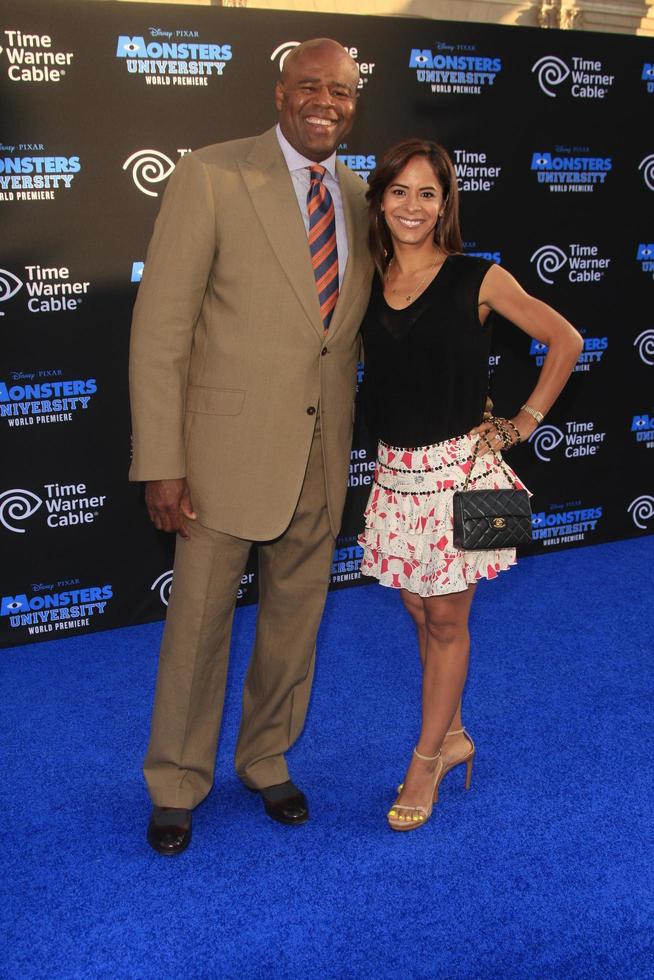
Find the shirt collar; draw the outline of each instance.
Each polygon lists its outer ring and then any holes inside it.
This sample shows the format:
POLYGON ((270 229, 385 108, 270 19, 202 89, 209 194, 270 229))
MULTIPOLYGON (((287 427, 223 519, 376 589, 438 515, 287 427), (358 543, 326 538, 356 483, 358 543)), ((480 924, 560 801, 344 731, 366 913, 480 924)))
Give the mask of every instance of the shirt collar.
MULTIPOLYGON (((289 172, 305 169, 315 164, 315 162, 305 157, 301 154, 291 145, 282 132, 278 123, 276 129, 276 133, 278 141, 286 162, 289 172)), ((325 168, 332 178, 337 179, 336 174, 336 150, 327 158, 319 162, 325 168)))

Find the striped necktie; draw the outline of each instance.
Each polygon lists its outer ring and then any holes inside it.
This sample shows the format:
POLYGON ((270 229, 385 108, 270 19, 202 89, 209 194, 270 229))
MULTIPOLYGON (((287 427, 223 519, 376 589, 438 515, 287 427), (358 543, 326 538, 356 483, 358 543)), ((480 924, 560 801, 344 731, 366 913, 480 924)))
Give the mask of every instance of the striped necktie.
POLYGON ((310 167, 310 185, 307 197, 307 206, 309 217, 309 246, 324 328, 327 331, 338 296, 338 262, 334 205, 330 192, 322 181, 327 169, 316 164, 310 167))

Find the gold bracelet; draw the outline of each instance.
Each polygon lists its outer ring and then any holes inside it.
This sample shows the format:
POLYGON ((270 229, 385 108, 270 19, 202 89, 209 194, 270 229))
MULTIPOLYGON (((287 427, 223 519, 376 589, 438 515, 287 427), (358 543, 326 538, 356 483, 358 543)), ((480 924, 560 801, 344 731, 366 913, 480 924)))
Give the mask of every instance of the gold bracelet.
POLYGON ((515 434, 516 438, 514 443, 511 443, 514 445, 520 443, 522 439, 521 435, 519 431, 513 422, 509 419, 504 419, 505 423, 512 429, 515 434))
POLYGON ((538 425, 544 420, 544 414, 527 404, 523 404, 521 407, 521 411, 524 411, 535 419, 538 425))

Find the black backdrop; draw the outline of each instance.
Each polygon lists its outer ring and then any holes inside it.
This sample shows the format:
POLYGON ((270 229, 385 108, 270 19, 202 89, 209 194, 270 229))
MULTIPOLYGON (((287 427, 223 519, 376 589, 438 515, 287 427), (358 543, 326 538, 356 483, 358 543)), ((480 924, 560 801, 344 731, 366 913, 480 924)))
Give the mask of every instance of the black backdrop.
MULTIPOLYGON (((500 260, 529 291, 558 307, 583 333, 586 347, 567 390, 531 443, 514 451, 511 461, 534 492, 534 553, 654 532, 654 313, 654 195, 654 44, 648 39, 419 20, 120 3, 37 3, 8 0, 0 29, 0 93, 3 121, 0 150, 0 204, 3 220, 0 284, 2 477, 0 483, 0 645, 5 645, 161 618, 170 588, 173 542, 148 525, 140 487, 127 484, 130 438, 126 367, 130 316, 143 259, 167 175, 180 154, 209 143, 261 132, 275 121, 272 95, 280 59, 294 42, 321 34, 337 37, 360 62, 362 83, 357 125, 340 154, 365 179, 385 145, 409 134, 439 139, 450 149, 460 171, 465 249, 500 260)), ((497 322, 491 370, 496 410, 513 415, 532 387, 542 351, 514 327, 497 322)), ((359 582, 356 534, 372 476, 374 452, 358 422, 343 531, 334 556, 333 588, 359 582)), ((254 563, 243 580, 240 602, 256 600, 254 563)))

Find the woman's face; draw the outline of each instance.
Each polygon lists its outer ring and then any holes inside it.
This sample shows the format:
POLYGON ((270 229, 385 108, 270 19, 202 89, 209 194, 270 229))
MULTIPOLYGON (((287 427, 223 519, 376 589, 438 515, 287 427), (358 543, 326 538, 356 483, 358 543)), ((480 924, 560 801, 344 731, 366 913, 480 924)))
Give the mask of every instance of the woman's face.
POLYGON ((443 190, 427 158, 423 156, 417 156, 412 158, 385 189, 382 199, 382 209, 387 226, 394 242, 407 245, 422 246, 426 241, 433 242, 434 230, 443 207, 443 190))

